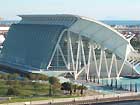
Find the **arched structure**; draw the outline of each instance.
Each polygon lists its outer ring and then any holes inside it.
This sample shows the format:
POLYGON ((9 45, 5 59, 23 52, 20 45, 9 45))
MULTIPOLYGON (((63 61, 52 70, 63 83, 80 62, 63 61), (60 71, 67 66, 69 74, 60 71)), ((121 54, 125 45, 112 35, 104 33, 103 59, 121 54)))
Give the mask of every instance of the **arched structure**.
POLYGON ((138 73, 140 73, 140 57, 133 48, 130 43, 130 37, 128 39, 121 34, 110 27, 102 23, 95 20, 79 16, 71 15, 21 15, 22 19, 18 24, 13 24, 10 29, 8 33, 8 37, 4 43, 4 46, 1 52, 0 64, 6 66, 18 69, 19 70, 27 72, 40 73, 46 73, 50 75, 70 74, 76 79, 83 76, 87 79, 94 75, 98 78, 103 77, 107 77, 109 78, 113 76, 118 77, 121 75, 124 66, 132 68, 138 73))

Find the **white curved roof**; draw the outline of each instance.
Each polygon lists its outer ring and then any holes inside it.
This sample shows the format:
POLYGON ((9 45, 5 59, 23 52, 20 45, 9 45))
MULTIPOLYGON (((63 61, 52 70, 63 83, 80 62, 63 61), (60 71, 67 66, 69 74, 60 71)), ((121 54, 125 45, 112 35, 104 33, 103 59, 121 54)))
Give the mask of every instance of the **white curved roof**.
POLYGON ((110 50, 121 58, 124 59, 126 59, 129 53, 134 50, 130 43, 130 40, 128 40, 120 33, 113 29, 109 26, 102 23, 93 19, 91 19, 84 17, 75 15, 65 14, 56 14, 54 15, 18 15, 23 18, 22 19, 20 22, 20 24, 54 24, 63 25, 67 27, 68 27, 69 30, 73 32, 87 37, 91 39, 91 41, 95 41, 103 47, 108 49, 110 50))
POLYGON ((95 41, 101 45, 102 47, 107 48, 113 52, 113 53, 117 54, 120 58, 124 59, 128 57, 127 56, 133 49, 131 45, 130 44, 129 40, 125 39, 125 37, 120 33, 113 29, 109 26, 95 20, 83 17, 81 17, 68 29, 71 31, 81 35, 89 38, 94 41, 95 41))

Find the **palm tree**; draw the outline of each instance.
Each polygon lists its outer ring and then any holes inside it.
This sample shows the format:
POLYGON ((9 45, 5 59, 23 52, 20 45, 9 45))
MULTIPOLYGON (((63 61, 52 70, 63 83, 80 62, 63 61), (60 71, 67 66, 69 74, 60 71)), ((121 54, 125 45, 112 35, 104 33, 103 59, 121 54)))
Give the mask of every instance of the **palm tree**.
POLYGON ((135 83, 135 92, 137 92, 137 83, 135 83))
POLYGON ((73 87, 74 90, 73 91, 75 94, 78 86, 79 85, 74 84, 73 87))
POLYGON ((83 95, 85 89, 86 91, 87 87, 82 84, 83 85, 78 86, 79 91, 80 89, 80 94, 83 95))
POLYGON ((117 84, 117 80, 116 78, 115 84, 115 88, 117 88, 118 82, 117 84))
POLYGON ((111 79, 110 87, 113 87, 113 79, 111 79))
POLYGON ((65 91, 69 91, 70 96, 72 93, 72 84, 68 82, 65 82, 61 84, 61 90, 65 90, 64 91, 65 94, 65 91))
POLYGON ((130 93, 132 90, 132 83, 130 81, 130 93))

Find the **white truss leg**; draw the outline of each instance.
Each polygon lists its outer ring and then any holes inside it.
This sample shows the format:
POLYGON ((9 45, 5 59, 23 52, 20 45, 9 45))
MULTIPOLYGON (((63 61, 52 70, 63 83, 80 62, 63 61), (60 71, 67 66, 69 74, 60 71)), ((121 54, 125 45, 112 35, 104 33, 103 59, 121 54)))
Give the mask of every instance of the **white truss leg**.
POLYGON ((69 48, 70 50, 69 38, 67 33, 67 60, 68 70, 70 70, 70 51, 69 48))
POLYGON ((89 46, 89 53, 88 58, 87 71, 87 79, 88 81, 89 73, 90 66, 91 60, 91 50, 92 48, 90 44, 89 46))
POLYGON ((71 57, 73 66, 73 70, 75 70, 75 64, 73 54, 72 45, 71 41, 70 32, 68 30, 68 36, 69 40, 70 48, 71 57))
POLYGON ((58 44, 56 52, 57 58, 57 68, 59 65, 59 48, 58 50, 59 46, 58 48, 59 44, 58 44))
POLYGON ((105 62, 105 63, 107 74, 109 74, 109 70, 107 60, 105 51, 104 49, 103 54, 105 62))
POLYGON ((95 48, 92 46, 93 57, 94 59, 96 71, 98 77, 99 79, 99 75, 98 71, 100 71, 98 69, 96 56, 95 52, 95 48))
POLYGON ((117 78, 119 78, 124 66, 125 62, 125 59, 123 62, 120 69, 118 67, 117 60, 116 56, 114 56, 115 64, 116 72, 117 78))
POLYGON ((78 63, 79 71, 82 67, 81 66, 81 53, 82 55, 81 50, 81 45, 80 45, 79 58, 79 62, 78 60, 79 64, 78 63))
POLYGON ((125 62, 125 60, 124 60, 120 69, 117 75, 117 78, 119 78, 124 66, 125 62))
POLYGON ((85 67, 84 67, 80 69, 76 76, 77 77, 87 68, 85 67))
POLYGON ((109 79, 111 75, 112 66, 113 66, 114 57, 115 55, 113 53, 112 58, 109 70, 108 77, 109 79))
POLYGON ((62 57, 64 63, 68 70, 68 66, 65 58, 62 50, 59 44, 58 46, 59 50, 62 57))
POLYGON ((116 75, 118 75, 118 65, 116 56, 114 56, 115 64, 116 71, 116 75))
MULTIPOLYGON (((87 70, 86 65, 87 67, 86 62, 86 61, 84 49, 82 39, 80 38, 81 45, 82 55, 85 68, 86 76, 87 74, 87 70)), ((88 81, 88 76, 87 79, 88 81)))
POLYGON ((79 60, 80 48, 80 41, 78 39, 78 47, 77 52, 76 65, 76 74, 79 67, 79 60))
POLYGON ((99 68, 98 71, 99 69, 98 74, 99 75, 98 78, 100 79, 101 68, 102 64, 103 54, 103 50, 101 48, 100 60, 99 64, 99 68))
POLYGON ((47 67, 47 71, 48 70, 50 66, 54 56, 56 51, 58 47, 58 45, 65 31, 66 33, 67 29, 64 29, 61 33, 59 37, 55 47, 53 52, 51 58, 47 67))

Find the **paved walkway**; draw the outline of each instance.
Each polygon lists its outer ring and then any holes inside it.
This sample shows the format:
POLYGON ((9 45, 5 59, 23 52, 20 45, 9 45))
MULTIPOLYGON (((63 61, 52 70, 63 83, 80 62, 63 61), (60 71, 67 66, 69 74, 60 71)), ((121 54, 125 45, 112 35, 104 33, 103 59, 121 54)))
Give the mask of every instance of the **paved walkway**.
POLYGON ((12 103, 0 104, 0 105, 50 105, 50 103, 53 105, 53 104, 56 105, 75 105, 73 104, 69 104, 68 103, 79 102, 96 102, 100 100, 100 102, 116 101, 119 100, 117 101, 129 100, 133 98, 138 99, 140 99, 140 97, 137 96, 140 96, 140 92, 135 93, 133 92, 129 93, 131 92, 128 93, 117 94, 111 95, 113 94, 109 95, 111 94, 107 95, 102 95, 88 96, 73 98, 62 98, 58 99, 48 100, 34 101, 30 103, 30 102, 20 102, 12 103), (62 104, 62 103, 66 103, 68 104, 62 104))

